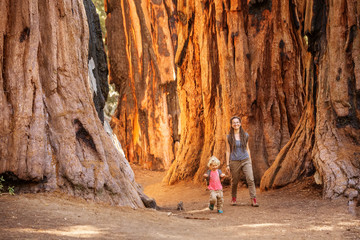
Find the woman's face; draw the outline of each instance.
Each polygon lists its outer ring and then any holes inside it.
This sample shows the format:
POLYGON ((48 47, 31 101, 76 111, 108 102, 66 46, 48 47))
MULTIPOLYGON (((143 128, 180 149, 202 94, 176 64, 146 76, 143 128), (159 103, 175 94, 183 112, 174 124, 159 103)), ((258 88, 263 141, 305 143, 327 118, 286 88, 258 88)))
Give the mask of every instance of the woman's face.
POLYGON ((240 120, 238 118, 234 118, 231 123, 231 125, 234 130, 238 130, 240 128, 241 124, 240 120))

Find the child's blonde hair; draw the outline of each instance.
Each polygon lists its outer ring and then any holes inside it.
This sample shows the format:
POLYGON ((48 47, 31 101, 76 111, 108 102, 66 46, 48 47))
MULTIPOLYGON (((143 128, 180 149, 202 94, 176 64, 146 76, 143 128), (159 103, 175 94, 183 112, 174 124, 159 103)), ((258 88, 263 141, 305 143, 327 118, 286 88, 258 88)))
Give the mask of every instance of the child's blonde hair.
POLYGON ((209 159, 209 161, 207 165, 209 168, 211 164, 218 166, 220 166, 220 160, 214 156, 211 156, 209 159))

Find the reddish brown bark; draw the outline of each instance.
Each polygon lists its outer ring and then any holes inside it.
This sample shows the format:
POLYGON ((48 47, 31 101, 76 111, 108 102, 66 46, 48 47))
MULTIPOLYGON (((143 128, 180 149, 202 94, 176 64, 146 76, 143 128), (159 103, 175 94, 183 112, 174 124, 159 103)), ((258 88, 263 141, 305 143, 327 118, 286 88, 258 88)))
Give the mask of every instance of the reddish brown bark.
POLYGON ((105 132, 95 110, 88 74, 88 53, 89 33, 85 10, 82 1, 53 1, 21 0, 11 1, 5 0, 0 2, 0 170, 0 174, 6 173, 23 180, 20 191, 51 191, 57 189, 87 198, 136 207, 143 206, 132 171, 125 159, 114 147, 109 136, 105 132))
MULTIPOLYGON (((177 95, 181 112, 180 142, 177 149, 175 159, 163 181, 171 184, 183 179, 192 178, 201 182, 208 157, 214 154, 224 162, 225 135, 228 131, 230 116, 235 115, 242 117, 244 129, 251 135, 249 141, 255 177, 257 184, 263 175, 261 189, 280 187, 314 173, 318 182, 324 184, 324 197, 333 197, 343 194, 347 195, 359 189, 358 141, 359 137, 358 100, 359 85, 359 2, 354 0, 328 1, 309 1, 251 0, 247 1, 227 0, 177 0, 177 37, 174 57, 177 68, 177 95)), ((160 82, 164 81, 159 73, 152 81, 146 82, 139 76, 149 76, 153 68, 140 68, 141 63, 148 62, 149 57, 139 55, 139 49, 143 49, 146 43, 153 50, 159 32, 151 31, 151 39, 142 36, 149 37, 147 25, 157 26, 158 16, 149 14, 149 19, 142 18, 140 12, 154 12, 155 6, 166 6, 169 1, 154 1, 132 2, 136 8, 128 5, 131 1, 111 2, 108 14, 113 37, 109 38, 110 54, 114 54, 112 65, 114 81, 123 92, 117 117, 118 136, 127 136, 122 141, 128 149, 127 154, 130 159, 144 159, 139 162, 153 161, 153 155, 150 150, 152 143, 137 140, 140 132, 146 136, 157 134, 148 130, 147 121, 138 122, 139 111, 147 116, 160 106, 166 106, 159 103, 139 107, 138 102, 158 91, 160 82), (126 56, 126 61, 119 65, 120 56, 126 56), (121 30, 121 35, 115 38, 117 29, 121 30), (118 47, 117 39, 124 39, 118 47), (124 23, 119 29, 116 22, 124 23)), ((165 150, 170 148, 164 137, 158 137, 165 143, 165 150)), ((158 63, 164 57, 160 54, 156 54, 158 63)), ((174 29, 165 24, 162 29, 174 29)), ((170 121, 163 124, 171 129, 170 121)), ((153 100, 158 98, 150 97, 147 101, 153 100)), ((164 156, 158 162, 164 162, 164 156)))
POLYGON ((179 115, 176 91, 174 56, 174 44, 176 44, 175 13, 173 1, 122 1, 106 0, 106 6, 107 16, 106 25, 108 33, 107 40, 109 52, 110 72, 111 82, 115 84, 120 94, 118 108, 112 120, 112 127, 117 135, 124 149, 128 160, 139 164, 148 169, 167 169, 174 159, 174 142, 178 141, 178 121, 179 115))
POLYGON ((341 0, 334 2, 322 1, 324 2, 308 1, 304 8, 297 8, 298 14, 304 16, 304 29, 300 29, 308 36, 308 50, 312 53, 311 57, 304 59, 306 65, 305 69, 308 89, 306 108, 296 132, 268 171, 264 175, 261 186, 264 189, 283 186, 303 175, 307 168, 309 160, 313 162, 316 171, 315 176, 317 182, 323 184, 323 195, 327 198, 333 198, 340 195, 355 196, 360 189, 360 166, 358 157, 359 147, 360 128, 358 99, 359 86, 358 82, 360 73, 359 48, 360 44, 358 32, 359 24, 359 14, 360 4, 356 1, 341 0))
POLYGON ((208 157, 214 154, 224 161, 225 136, 229 129, 229 120, 232 115, 237 115, 243 117, 243 126, 250 135, 250 146, 255 177, 257 184, 267 168, 272 164, 280 150, 288 141, 299 119, 303 106, 303 85, 301 75, 301 58, 297 43, 301 40, 296 37, 292 28, 292 18, 289 4, 269 1, 264 1, 254 4, 235 1, 178 1, 178 11, 183 12, 186 20, 179 28, 179 45, 176 59, 180 66, 178 73, 179 89, 179 95, 188 93, 186 100, 180 100, 182 124, 182 132, 189 132, 187 136, 181 135, 179 154, 165 181, 172 183, 196 172, 195 179, 201 181, 208 157), (201 140, 198 144, 189 144, 187 139, 196 139, 197 135, 201 140), (199 72, 195 79, 200 83, 192 86, 185 86, 195 81, 192 72, 199 72), (189 94, 197 91, 199 100, 189 94), (191 126, 193 122, 200 122, 196 128, 191 126), (197 56, 201 56, 198 60, 193 61, 197 56), (192 70, 196 64, 198 69, 192 70), (187 170, 187 175, 181 172, 187 170), (188 157, 181 155, 186 153, 188 157))

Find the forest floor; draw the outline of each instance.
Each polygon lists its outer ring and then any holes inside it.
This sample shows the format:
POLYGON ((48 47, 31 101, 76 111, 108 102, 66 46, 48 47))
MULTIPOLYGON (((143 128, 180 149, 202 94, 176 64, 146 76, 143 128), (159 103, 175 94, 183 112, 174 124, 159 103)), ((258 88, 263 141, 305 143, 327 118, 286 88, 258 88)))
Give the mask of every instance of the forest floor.
POLYGON ((185 182, 170 186, 160 183, 166 172, 157 172, 140 169, 134 165, 136 181, 143 186, 145 194, 155 199, 158 205, 165 209, 158 211, 151 209, 133 209, 126 207, 118 207, 86 201, 81 199, 58 193, 44 194, 18 194, 14 196, 5 194, 0 196, 0 239, 308 239, 360 239, 360 219, 359 208, 349 210, 346 199, 326 200, 321 199, 321 191, 310 178, 300 183, 296 183, 281 189, 264 192, 257 191, 257 197, 260 207, 256 208, 251 207, 247 187, 238 188, 238 206, 230 206, 230 186, 224 186, 224 213, 220 214, 207 208, 209 195, 206 186, 185 182), (176 211, 177 203, 183 202, 184 211, 176 211))

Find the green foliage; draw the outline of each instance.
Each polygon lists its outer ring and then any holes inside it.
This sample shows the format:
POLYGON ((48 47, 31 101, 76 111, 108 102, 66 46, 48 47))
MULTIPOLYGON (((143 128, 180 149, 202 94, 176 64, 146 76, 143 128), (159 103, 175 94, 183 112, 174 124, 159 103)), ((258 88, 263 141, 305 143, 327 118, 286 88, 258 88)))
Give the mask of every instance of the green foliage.
MULTIPOLYGON (((2 177, 4 176, 0 176, 0 195, 1 193, 2 192, 4 187, 3 182, 5 182, 4 178, 2 177)), ((8 189, 8 193, 11 195, 15 195, 14 190, 14 186, 9 186, 8 189)))
POLYGON ((104 0, 92 0, 96 8, 96 10, 99 16, 101 28, 102 30, 103 37, 105 37, 106 30, 105 23, 106 15, 104 7, 104 0))
POLYGON ((3 176, 0 176, 0 193, 3 189, 3 184, 2 184, 5 180, 4 181, 3 176))
POLYGON ((112 115, 113 115, 118 104, 118 100, 119 94, 115 89, 114 85, 113 84, 109 84, 109 91, 106 103, 104 108, 104 112, 106 116, 107 116, 110 120, 112 115))
POLYGON ((14 186, 9 186, 8 189, 9 194, 11 195, 15 195, 14 190, 14 186))

